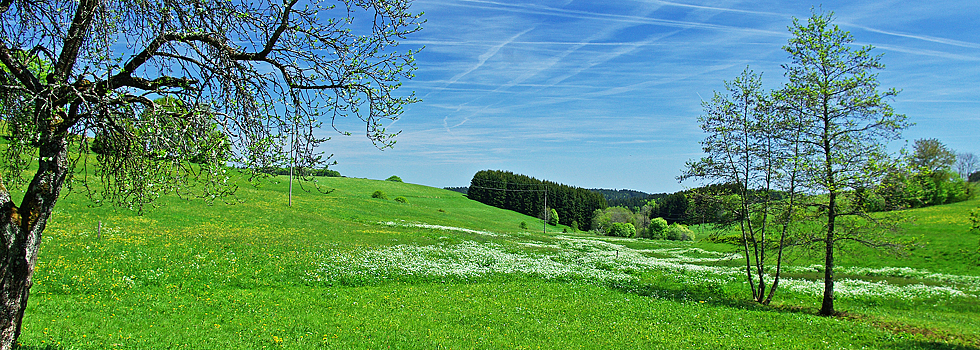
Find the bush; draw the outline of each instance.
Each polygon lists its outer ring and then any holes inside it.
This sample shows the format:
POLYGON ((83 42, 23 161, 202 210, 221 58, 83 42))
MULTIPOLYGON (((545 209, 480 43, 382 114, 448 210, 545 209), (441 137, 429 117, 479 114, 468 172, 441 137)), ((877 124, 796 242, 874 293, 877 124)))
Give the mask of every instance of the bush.
POLYGON ((666 238, 667 231, 669 226, 666 220, 660 217, 652 218, 647 228, 647 234, 648 238, 655 239, 662 239, 666 238))
POLYGON ((386 181, 396 182, 400 182, 399 183, 403 182, 401 178, 395 175, 393 175, 386 179, 386 181))
POLYGON ((694 236, 692 231, 684 225, 675 222, 669 226, 667 231, 666 238, 670 240, 680 241, 684 241, 693 240, 694 236))
POLYGON ((371 196, 372 198, 383 199, 388 199, 387 195, 382 191, 378 190, 373 192, 371 196))
POLYGON ((970 215, 970 220, 972 225, 972 229, 975 230, 980 231, 980 208, 976 208, 971 210, 970 215))
POLYGON ((407 204, 407 200, 406 198, 402 196, 399 196, 394 199, 395 201, 400 203, 407 204))
POLYGON ((579 225, 577 221, 573 220, 570 227, 571 227, 572 232, 578 232, 579 230, 579 225))
POLYGON ((976 171, 978 172, 971 173, 968 177, 968 181, 971 182, 980 182, 980 171, 976 171))
POLYGON ((526 230, 530 227, 528 227, 528 223, 526 221, 522 221, 521 223, 520 221, 519 227, 522 229, 526 230))
POLYGON ((632 223, 617 223, 619 222, 610 224, 608 235, 610 236, 621 237, 632 237, 636 235, 636 230, 632 223))

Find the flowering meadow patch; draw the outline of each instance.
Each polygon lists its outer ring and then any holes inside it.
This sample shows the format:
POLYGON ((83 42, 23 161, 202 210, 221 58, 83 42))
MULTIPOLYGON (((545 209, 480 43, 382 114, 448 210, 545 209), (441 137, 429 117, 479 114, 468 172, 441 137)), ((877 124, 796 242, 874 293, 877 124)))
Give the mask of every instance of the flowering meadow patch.
MULTIPOLYGON (((306 276, 309 281, 346 284, 371 284, 395 281, 444 281, 448 278, 469 281, 504 276, 522 276, 552 280, 575 280, 603 284, 639 281, 642 273, 682 275, 693 285, 718 285, 743 283, 744 267, 729 262, 745 259, 738 253, 711 251, 696 247, 669 247, 649 249, 632 249, 625 244, 639 242, 635 239, 612 237, 590 237, 557 235, 547 242, 525 240, 522 236, 419 223, 382 222, 383 225, 463 232, 505 239, 495 242, 463 241, 455 244, 443 243, 432 245, 398 245, 366 249, 327 251, 320 253, 318 266, 306 276)), ((908 268, 841 268, 841 274, 865 276, 894 276, 946 283, 950 285, 929 285, 921 283, 891 284, 886 281, 869 281, 851 278, 838 280, 836 294, 846 298, 947 298, 962 297, 977 298, 979 277, 939 274, 908 268)), ((783 277, 780 286, 792 292, 815 297, 822 294, 822 281, 783 277)), ((786 266, 784 272, 814 272, 815 266, 802 267, 786 266)))

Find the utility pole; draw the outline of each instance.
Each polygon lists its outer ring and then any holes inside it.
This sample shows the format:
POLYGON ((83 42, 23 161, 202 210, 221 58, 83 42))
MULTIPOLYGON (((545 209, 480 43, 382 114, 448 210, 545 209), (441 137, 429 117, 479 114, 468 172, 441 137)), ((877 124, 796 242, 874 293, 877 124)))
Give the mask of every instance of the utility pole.
POLYGON ((295 150, 295 140, 297 127, 294 124, 294 129, 292 133, 291 132, 290 152, 291 161, 290 166, 289 182, 288 199, 288 206, 291 207, 292 199, 293 180, 295 164, 295 157, 296 159, 295 150))
POLYGON ((544 194, 544 216, 543 229, 543 233, 546 234, 547 233, 547 229, 548 219, 550 215, 550 211, 548 208, 547 204, 547 200, 548 194, 547 187, 545 187, 544 194))

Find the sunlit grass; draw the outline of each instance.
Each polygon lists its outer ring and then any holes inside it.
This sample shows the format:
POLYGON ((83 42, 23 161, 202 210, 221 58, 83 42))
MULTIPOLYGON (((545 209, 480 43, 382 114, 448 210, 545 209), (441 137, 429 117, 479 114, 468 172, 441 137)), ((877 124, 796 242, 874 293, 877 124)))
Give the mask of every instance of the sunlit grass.
MULTIPOLYGON (((235 205, 162 197, 160 207, 141 216, 124 209, 90 206, 77 192, 63 199, 46 231, 21 342, 30 348, 81 349, 130 348, 422 348, 614 348, 681 349, 945 348, 947 343, 980 347, 980 302, 973 268, 929 269, 918 260, 896 260, 883 270, 880 262, 854 259, 842 267, 839 308, 852 315, 848 318, 824 318, 813 315, 820 296, 812 261, 795 261, 772 308, 750 304, 736 251, 725 245, 596 237, 589 235, 519 229, 519 223, 540 220, 476 203, 455 192, 402 183, 356 179, 327 178, 319 182, 332 193, 294 191, 293 207, 286 207, 285 183, 242 184, 235 205), (407 198, 407 203, 370 198, 375 189, 407 198)), ((942 233, 961 238, 935 241, 935 251, 962 249, 964 233, 929 212, 917 224, 934 229, 949 225, 942 233)))

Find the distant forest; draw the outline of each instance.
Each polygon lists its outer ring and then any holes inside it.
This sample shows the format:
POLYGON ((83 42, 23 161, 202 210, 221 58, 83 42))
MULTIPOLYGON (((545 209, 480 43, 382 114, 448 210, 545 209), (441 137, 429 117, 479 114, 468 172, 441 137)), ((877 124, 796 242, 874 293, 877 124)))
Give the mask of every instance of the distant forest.
POLYGON ((613 207, 621 207, 633 209, 640 208, 645 205, 651 200, 658 200, 669 195, 668 193, 663 193, 651 194, 639 191, 622 189, 624 190, 600 189, 590 189, 590 191, 602 194, 607 200, 608 206, 613 207))
POLYGON ((585 189, 537 179, 527 176, 504 171, 484 170, 475 174, 468 189, 467 196, 471 199, 496 207, 514 211, 532 216, 543 217, 546 208, 553 209, 557 212, 559 223, 576 229, 591 230, 593 212, 607 207, 607 201, 601 194, 585 189))
MULTIPOLYGON (((587 189, 590 191, 601 194, 606 200, 608 206, 613 207, 618 206, 631 209, 640 208, 644 205, 648 204, 650 200, 659 200, 669 195, 669 193, 663 193, 651 194, 639 191, 632 190, 600 189, 587 189)), ((469 187, 444 187, 444 189, 468 195, 469 187)))
POLYGON ((444 189, 452 191, 457 192, 464 194, 468 194, 469 187, 444 187, 444 189))

